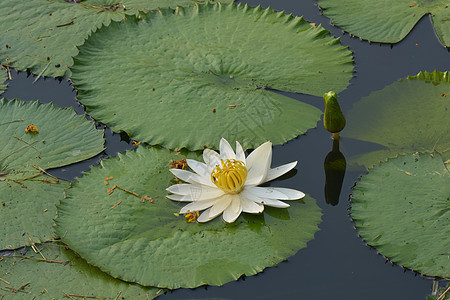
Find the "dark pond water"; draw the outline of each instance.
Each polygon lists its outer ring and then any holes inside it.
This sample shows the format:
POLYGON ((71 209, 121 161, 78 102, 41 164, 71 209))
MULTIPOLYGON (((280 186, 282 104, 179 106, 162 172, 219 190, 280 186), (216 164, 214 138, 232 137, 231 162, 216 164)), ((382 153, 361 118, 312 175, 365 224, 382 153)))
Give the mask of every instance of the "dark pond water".
MULTIPOLYGON (((320 229, 308 246, 286 261, 255 276, 244 278, 220 287, 202 287, 195 289, 183 289, 169 292, 157 299, 345 299, 377 300, 382 299, 424 299, 432 290, 433 280, 423 278, 413 272, 392 264, 363 242, 354 228, 349 215, 349 196, 353 185, 364 171, 352 170, 346 172, 339 201, 336 205, 327 204, 324 195, 325 176, 323 167, 324 159, 333 146, 330 136, 319 123, 317 128, 282 146, 275 146, 273 156, 273 167, 298 159, 297 174, 284 180, 283 185, 301 190, 315 198, 324 212, 320 229)), ((382 45, 359 40, 330 25, 330 20, 321 15, 313 0, 283 0, 259 1, 243 1, 252 6, 260 5, 304 17, 308 21, 320 24, 327 29, 354 53, 355 73, 350 86, 338 96, 345 115, 356 101, 408 75, 414 75, 421 71, 450 70, 450 52, 439 43, 428 16, 423 17, 406 39, 395 45, 382 45)), ((73 106, 79 114, 84 113, 83 107, 76 102, 76 94, 69 82, 45 78, 33 83, 34 78, 26 73, 13 73, 14 79, 10 81, 8 90, 2 95, 8 99, 18 98, 24 100, 39 99, 43 102, 54 101, 59 107, 73 106)), ((106 151, 91 160, 51 171, 53 175, 73 181, 103 157, 111 156, 132 148, 126 136, 115 133, 106 128, 106 151)), ((373 149, 373 145, 341 138, 341 151, 346 157, 373 149)), ((307 102, 324 110, 321 97, 285 93, 289 96, 307 102)))

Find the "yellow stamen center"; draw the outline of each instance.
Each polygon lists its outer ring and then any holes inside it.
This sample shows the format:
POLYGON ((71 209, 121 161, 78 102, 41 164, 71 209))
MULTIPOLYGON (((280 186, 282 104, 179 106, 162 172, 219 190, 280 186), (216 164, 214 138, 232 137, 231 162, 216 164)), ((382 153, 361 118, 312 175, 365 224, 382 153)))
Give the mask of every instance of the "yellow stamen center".
POLYGON ((247 170, 244 163, 240 161, 232 159, 222 160, 221 158, 221 166, 217 165, 213 170, 211 174, 211 180, 215 185, 226 193, 235 194, 239 193, 242 190, 247 177, 247 170))
POLYGON ((189 212, 185 214, 186 221, 189 223, 194 222, 198 219, 199 215, 199 212, 197 211, 192 211, 194 212, 189 212))

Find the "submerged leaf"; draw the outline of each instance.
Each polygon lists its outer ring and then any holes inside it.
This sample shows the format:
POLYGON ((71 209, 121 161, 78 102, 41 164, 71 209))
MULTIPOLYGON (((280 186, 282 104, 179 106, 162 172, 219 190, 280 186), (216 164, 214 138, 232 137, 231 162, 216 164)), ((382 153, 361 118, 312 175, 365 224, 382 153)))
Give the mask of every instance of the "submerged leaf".
POLYGON ((429 276, 450 277, 450 261, 448 257, 448 247, 450 243, 449 209, 450 199, 450 174, 438 153, 432 154, 409 154, 400 156, 382 163, 369 170, 369 174, 363 176, 354 188, 352 198, 351 215, 362 238, 371 246, 375 247, 380 253, 396 263, 429 276))
POLYGON ((409 0, 382 1, 364 0, 319 0, 319 5, 323 10, 324 15, 330 18, 333 24, 354 35, 373 42, 396 43, 403 39, 412 29, 419 20, 426 14, 430 14, 435 31, 441 43, 447 47, 450 47, 450 10, 448 0, 417 0, 413 1, 409 0))
POLYGON ((267 267, 272 266, 293 255, 313 238, 321 218, 320 209, 312 198, 306 197, 304 201, 290 201, 291 207, 287 209, 266 208, 261 215, 243 214, 232 224, 227 225, 217 219, 205 224, 188 223, 185 217, 176 214, 183 205, 165 198, 166 193, 165 189, 172 184, 173 176, 169 171, 170 161, 186 157, 161 149, 140 147, 135 151, 130 151, 115 158, 103 160, 101 166, 93 168, 74 184, 58 208, 57 233, 67 245, 89 262, 115 277, 144 285, 172 288, 185 287, 195 287, 201 285, 221 285, 238 278, 242 275, 254 275, 267 267), (108 182, 141 196, 146 195, 155 202, 143 201, 137 196, 116 188, 113 193, 109 194, 103 179, 110 176, 114 178, 108 182), (113 206, 120 201, 120 205, 113 206))
POLYGON ((36 245, 42 255, 35 253, 30 247, 25 254, 15 253, 16 257, 4 257, 0 262, 0 272, 2 280, 0 282, 0 296, 4 295, 6 300, 14 295, 14 299, 66 299, 90 299, 153 299, 163 291, 159 289, 146 287, 124 282, 113 278, 88 264, 69 249, 58 243, 47 243, 36 245), (22 292, 13 291, 18 289, 23 285, 22 292))
POLYGON ((253 8, 240 4, 223 5, 219 3, 214 5, 206 3, 190 8, 179 8, 175 10, 163 10, 101 28, 86 41, 75 60, 72 78, 79 92, 78 99, 86 106, 88 113, 114 130, 127 132, 133 139, 163 146, 171 149, 185 147, 191 150, 203 149, 203 145, 214 148, 222 137, 231 140, 239 140, 245 148, 254 148, 268 140, 280 144, 305 132, 316 125, 321 113, 318 109, 309 105, 267 90, 271 89, 320 95, 326 90, 342 91, 347 85, 353 70, 351 53, 320 26, 316 28, 301 18, 276 12, 270 9, 253 8))
POLYGON ((43 76, 69 76, 68 68, 73 64, 72 57, 78 53, 76 46, 81 45, 91 32, 104 25, 109 25, 111 21, 119 21, 126 19, 127 15, 138 15, 140 10, 145 11, 155 10, 161 7, 170 7, 174 8, 178 5, 193 5, 196 0, 123 0, 116 2, 105 0, 86 0, 81 2, 58 0, 53 1, 41 0, 1 0, 0 5, 0 27, 2 31, 0 38, 0 62, 9 63, 19 70, 31 69, 33 73, 43 76))
POLYGON ((369 167, 388 157, 393 157, 400 153, 404 153, 417 151, 422 152, 438 151, 444 154, 450 150, 450 73, 434 71, 433 73, 421 72, 417 75, 394 83, 379 91, 375 91, 367 97, 356 103, 347 115, 348 125, 342 133, 343 136, 379 144, 387 148, 351 159, 358 163, 369 167))

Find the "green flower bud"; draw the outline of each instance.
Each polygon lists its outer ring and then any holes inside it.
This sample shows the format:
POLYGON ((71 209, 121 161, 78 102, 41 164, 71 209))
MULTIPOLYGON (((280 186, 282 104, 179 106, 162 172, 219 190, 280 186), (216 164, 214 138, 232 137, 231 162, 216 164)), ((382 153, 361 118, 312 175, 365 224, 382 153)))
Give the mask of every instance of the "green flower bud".
POLYGON ((325 111, 323 121, 325 129, 333 134, 338 133, 345 127, 346 121, 341 109, 337 100, 337 94, 332 91, 324 94, 323 97, 325 105, 325 111))

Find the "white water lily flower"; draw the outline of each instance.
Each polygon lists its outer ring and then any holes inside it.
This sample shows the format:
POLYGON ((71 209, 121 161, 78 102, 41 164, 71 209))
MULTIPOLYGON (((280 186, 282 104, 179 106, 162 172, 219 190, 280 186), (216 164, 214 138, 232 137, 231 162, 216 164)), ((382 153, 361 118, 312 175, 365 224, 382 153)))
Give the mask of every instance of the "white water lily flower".
POLYGON ((306 195, 299 191, 287 188, 265 187, 258 187, 258 185, 274 179, 288 172, 296 166, 297 161, 272 169, 270 168, 272 156, 272 142, 267 142, 255 149, 246 159, 242 146, 236 141, 236 154, 226 140, 222 138, 220 142, 220 155, 211 149, 205 149, 203 153, 204 163, 195 160, 187 159, 187 164, 195 173, 180 169, 170 169, 174 175, 186 183, 172 185, 166 190, 173 194, 166 196, 171 200, 192 202, 182 208, 180 214, 205 210, 198 218, 197 222, 206 222, 223 213, 223 221, 230 223, 234 222, 239 216, 241 212, 254 213, 261 213, 264 209, 264 205, 281 208, 289 207, 289 205, 279 200, 294 200, 302 198, 306 195))

